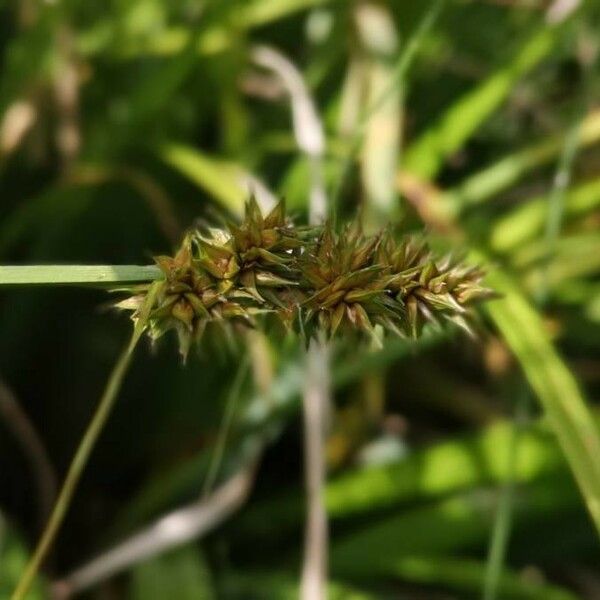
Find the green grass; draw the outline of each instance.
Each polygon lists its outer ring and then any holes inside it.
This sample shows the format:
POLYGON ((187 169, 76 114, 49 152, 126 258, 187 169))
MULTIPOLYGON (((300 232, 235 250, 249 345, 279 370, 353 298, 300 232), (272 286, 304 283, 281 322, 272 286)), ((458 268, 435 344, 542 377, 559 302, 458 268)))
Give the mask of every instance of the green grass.
MULTIPOLYGON (((123 384, 117 402, 114 384, 90 438, 88 426, 131 322, 104 309, 114 298, 88 288, 139 290, 164 276, 151 257, 171 254, 189 226, 209 229, 240 218, 250 187, 260 182, 271 197, 283 197, 296 224, 308 222, 311 163, 296 147, 289 96, 251 57, 257 44, 277 50, 299 68, 325 131, 323 175, 337 225, 360 217, 371 232, 390 223, 397 232, 425 233, 437 252, 471 256, 488 270, 487 283, 500 294, 478 313, 472 340, 453 327, 428 328, 417 342, 388 336, 379 350, 345 338, 332 347, 331 380, 334 391, 328 430, 325 502, 331 523, 329 592, 332 598, 381 598, 449 595, 461 598, 588 599, 582 581, 594 575, 600 552, 600 439, 598 413, 600 358, 600 186, 597 175, 600 115, 591 102, 600 84, 593 50, 599 3, 587 1, 560 23, 549 23, 546 3, 429 1, 425 2, 304 0, 198 1, 133 0, 113 3, 21 3, 3 11, 0 84, 0 378, 12 391, 62 478, 83 435, 84 443, 41 552, 33 544, 40 536, 29 507, 36 506, 34 471, 25 468, 11 413, 0 410, 0 471, 0 597, 9 597, 31 558, 32 598, 47 596, 50 585, 158 519, 201 497, 259 454, 254 488, 244 505, 206 539, 154 557, 105 585, 120 599, 173 595, 226 599, 297 598, 304 518, 300 397, 304 384, 298 339, 265 314, 266 335, 246 353, 235 334, 225 339, 210 328, 182 367, 171 331, 153 345, 140 342, 123 384), (520 396, 531 397, 531 414, 515 435, 512 409, 520 396)), ((100 581, 85 594, 103 593, 100 581)), ((133 335, 142 335, 143 314, 133 335)))

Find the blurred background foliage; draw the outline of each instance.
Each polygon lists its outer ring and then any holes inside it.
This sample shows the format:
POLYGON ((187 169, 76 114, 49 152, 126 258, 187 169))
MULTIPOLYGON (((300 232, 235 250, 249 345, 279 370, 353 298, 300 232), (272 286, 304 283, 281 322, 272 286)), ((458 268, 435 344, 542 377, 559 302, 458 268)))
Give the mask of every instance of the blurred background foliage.
MULTIPOLYGON (((332 360, 333 407, 327 444, 329 479, 324 497, 331 521, 330 598, 476 598, 495 588, 497 598, 600 599, 598 536, 571 471, 575 473, 590 508, 600 499, 596 425, 600 390, 600 113, 597 105, 600 2, 556 0, 448 0, 438 17, 439 2, 299 0, 87 0, 0 2, 0 261, 4 264, 52 263, 147 264, 153 254, 169 253, 189 224, 239 215, 249 189, 284 197, 299 223, 307 221, 312 165, 294 137, 289 99, 280 78, 256 65, 256 45, 275 47, 299 69, 321 116, 326 137, 323 170, 328 195, 340 220, 361 210, 367 229, 395 219, 403 231, 428 230, 440 248, 459 248, 492 265, 489 282, 505 295, 482 313, 477 342, 456 331, 431 331, 418 343, 390 339, 381 350, 336 345, 332 360), (503 534, 508 536, 506 562, 501 561, 503 534)), ((300 405, 304 363, 295 341, 249 337, 249 370, 240 354, 207 346, 182 367, 172 338, 152 350, 142 344, 44 572, 30 596, 43 599, 74 580, 72 570, 164 515, 216 488, 244 469, 251 472, 236 506, 202 536, 80 589, 89 598, 296 598, 304 515, 300 405)), ((111 311, 101 289, 4 288, 0 296, 0 598, 8 597, 115 359, 131 324, 111 311), (25 426, 16 405, 29 417, 42 442, 25 426)))

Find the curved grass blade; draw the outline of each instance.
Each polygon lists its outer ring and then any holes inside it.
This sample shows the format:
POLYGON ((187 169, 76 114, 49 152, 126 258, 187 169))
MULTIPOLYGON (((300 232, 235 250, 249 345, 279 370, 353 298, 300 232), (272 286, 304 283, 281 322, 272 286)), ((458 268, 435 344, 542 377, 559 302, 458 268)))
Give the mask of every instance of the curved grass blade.
MULTIPOLYGON (((415 556, 458 556, 462 553, 485 547, 495 515, 496 495, 493 489, 484 488, 470 490, 430 503, 423 504, 377 519, 332 543, 331 561, 333 577, 351 575, 356 578, 380 577, 392 571, 400 559, 415 556)), ((570 477, 544 478, 520 489, 515 499, 513 522, 515 531, 526 537, 542 524, 547 525, 572 518, 578 504, 577 491, 573 485, 569 485, 570 477)), ((552 536, 555 532, 548 530, 548 535, 552 536)), ((482 587, 480 579, 478 589, 482 587)))
POLYGON ((499 106, 504 101, 518 81, 548 55, 560 37, 563 28, 543 26, 535 31, 518 52, 508 63, 497 70, 479 85, 459 99, 443 114, 439 120, 408 147, 403 164, 403 169, 423 179, 433 179, 442 167, 447 158, 462 147, 465 142, 477 129, 499 106))
MULTIPOLYGON (((525 175, 549 162, 559 154, 564 146, 567 133, 563 132, 513 153, 500 159, 491 165, 465 179, 460 185, 443 193, 440 199, 455 216, 464 209, 484 202, 504 191, 517 182, 525 175)), ((581 148, 590 146, 600 141, 600 111, 594 111, 584 118, 580 126, 579 135, 579 144, 581 148)))
POLYGON ((28 562, 12 595, 10 600, 22 600, 27 597, 28 592, 49 550, 55 539, 67 513, 82 474, 98 438, 109 416, 132 358, 136 342, 139 336, 134 329, 134 335, 119 358, 110 376, 106 387, 93 416, 76 451, 68 470, 66 477, 46 526, 33 554, 28 562))
MULTIPOLYGON (((455 590, 464 593, 476 594, 481 587, 483 582, 484 564, 476 560, 451 557, 419 557, 415 556, 402 558, 390 566, 388 574, 409 582, 430 586, 438 586, 455 590)), ((528 580, 513 571, 509 570, 503 572, 498 579, 498 587, 499 597, 505 600, 577 600, 577 596, 563 588, 542 581, 528 580)))
POLYGON ((579 486, 595 526, 600 534, 600 439, 599 432, 575 379, 548 339, 540 316, 524 297, 508 275, 499 271, 494 271, 488 277, 488 283, 502 295, 502 299, 490 303, 487 310, 518 360, 529 383, 539 400, 579 486))
MULTIPOLYGON (((493 250, 499 252, 509 252, 520 248, 525 243, 530 241, 542 232, 548 217, 549 205, 546 197, 536 197, 519 206, 504 216, 496 220, 490 233, 490 245, 493 250)), ((582 216, 600 206, 600 178, 588 182, 582 183, 566 193, 564 201, 564 218, 571 219, 582 216)))
POLYGON ((244 189, 244 182, 245 178, 243 169, 237 165, 210 157, 189 146, 178 144, 167 144, 159 149, 158 154, 164 161, 198 186, 206 191, 221 203, 223 207, 235 214, 242 214, 245 201, 249 194, 250 189, 244 189))

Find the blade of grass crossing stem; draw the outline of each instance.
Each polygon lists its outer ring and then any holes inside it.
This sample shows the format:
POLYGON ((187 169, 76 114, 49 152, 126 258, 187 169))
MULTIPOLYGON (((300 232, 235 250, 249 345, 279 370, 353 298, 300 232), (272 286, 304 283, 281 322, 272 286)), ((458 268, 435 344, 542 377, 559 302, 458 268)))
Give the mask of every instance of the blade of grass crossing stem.
POLYGON ((590 412, 571 372, 558 355, 545 333, 543 323, 538 313, 523 296, 508 275, 499 271, 494 271, 488 275, 488 283, 504 297, 500 300, 490 302, 487 310, 518 360, 530 385, 538 397, 579 486, 592 519, 600 535, 600 436, 590 412))
POLYGON ((114 404, 133 355, 134 350, 146 326, 148 316, 161 286, 158 281, 151 286, 141 310, 140 317, 136 323, 131 339, 118 359, 111 373, 102 396, 72 460, 62 487, 45 528, 33 554, 11 598, 13 600, 23 600, 27 593, 35 577, 55 538, 68 510, 80 479, 95 445, 106 423, 114 404))
MULTIPOLYGON (((488 426, 478 433, 438 443, 415 451, 405 458, 386 464, 361 468, 356 467, 329 480, 325 492, 325 501, 329 517, 339 522, 371 514, 427 504, 449 496, 485 488, 495 488, 502 485, 507 476, 507 459, 514 434, 514 425, 507 421, 488 426)), ((547 424, 536 421, 519 432, 518 461, 515 465, 514 480, 520 489, 544 480, 568 480, 569 472, 562 452, 547 424)), ((301 520, 302 504, 296 492, 289 491, 259 503, 245 515, 238 526, 237 534, 250 537, 263 530, 265 518, 271 523, 273 530, 284 536, 301 520)))
MULTIPOLYGON (((273 598, 279 600, 297 600, 299 593, 297 582, 286 572, 270 572, 244 571, 243 573, 237 572, 229 576, 229 597, 244 598, 273 598)), ((349 586, 346 582, 340 583, 329 581, 326 590, 328 600, 375 600, 380 597, 354 587, 349 586)))
POLYGON ((368 108, 362 120, 363 126, 367 120, 386 104, 389 97, 400 87, 404 80, 409 69, 412 65, 418 53, 421 48, 426 36, 435 24, 447 0, 436 0, 426 12, 414 33, 399 56, 399 60, 393 70, 392 76, 389 84, 372 103, 368 108))

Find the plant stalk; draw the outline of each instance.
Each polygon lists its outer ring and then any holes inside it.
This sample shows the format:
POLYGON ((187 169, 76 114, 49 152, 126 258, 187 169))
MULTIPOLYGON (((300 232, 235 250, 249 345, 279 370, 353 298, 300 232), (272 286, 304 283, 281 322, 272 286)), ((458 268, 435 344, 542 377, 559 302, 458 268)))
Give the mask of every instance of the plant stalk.
POLYGON ((516 476, 518 464, 519 442, 527 420, 527 391, 523 389, 515 407, 511 435, 507 450, 506 473, 503 489, 501 490, 488 552, 483 589, 483 600, 497 600, 500 588, 500 584, 505 567, 506 555, 513 519, 516 484, 516 476))
POLYGON ((324 340, 311 340, 306 357, 306 384, 303 397, 305 479, 307 491, 307 512, 304 543, 304 555, 299 596, 303 600, 325 600, 328 575, 328 561, 329 539, 327 514, 324 502, 324 485, 326 477, 325 452, 325 429, 330 398, 329 370, 330 366, 328 346, 324 340))
POLYGON ((144 283, 160 279, 164 276, 156 265, 37 265, 9 266, 0 265, 0 286, 35 285, 90 285, 94 286, 144 283))
POLYGON ((140 336, 134 335, 118 359, 109 378, 107 385, 70 465, 58 497, 45 528, 36 548, 25 569, 10 600, 23 600, 27 593, 56 536, 69 508, 81 476, 97 440, 105 425, 115 401, 132 358, 134 349, 140 336))

